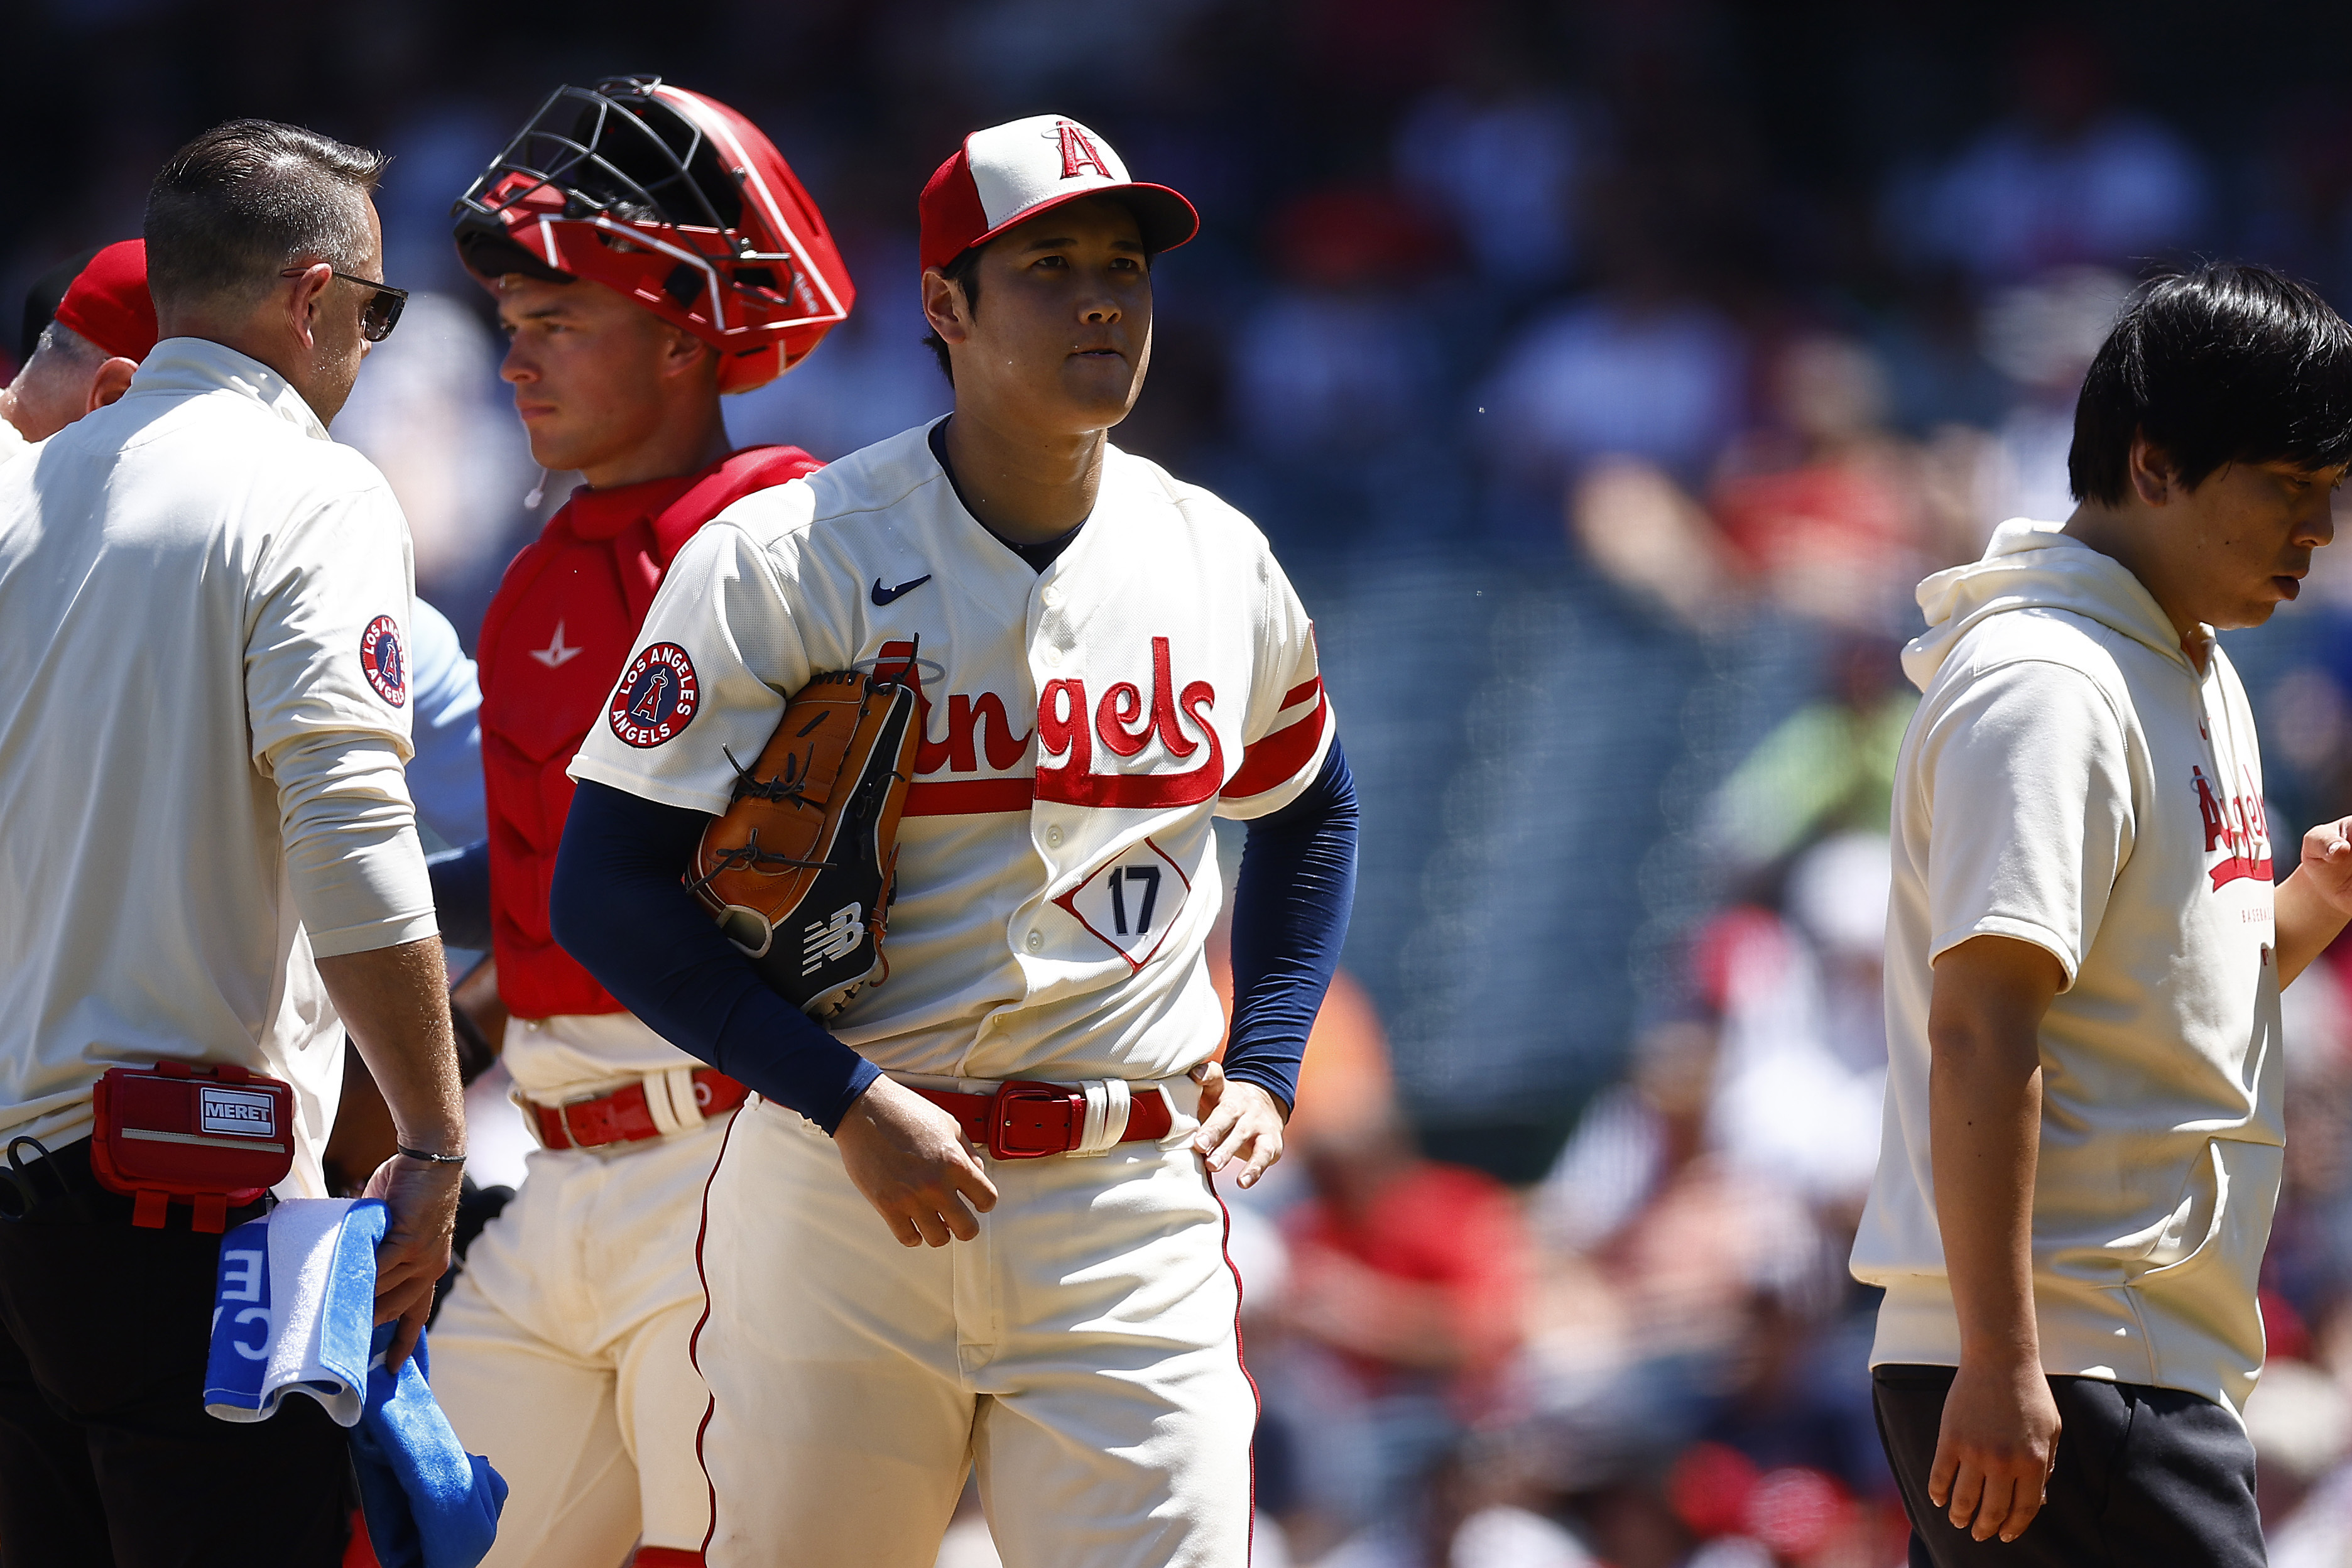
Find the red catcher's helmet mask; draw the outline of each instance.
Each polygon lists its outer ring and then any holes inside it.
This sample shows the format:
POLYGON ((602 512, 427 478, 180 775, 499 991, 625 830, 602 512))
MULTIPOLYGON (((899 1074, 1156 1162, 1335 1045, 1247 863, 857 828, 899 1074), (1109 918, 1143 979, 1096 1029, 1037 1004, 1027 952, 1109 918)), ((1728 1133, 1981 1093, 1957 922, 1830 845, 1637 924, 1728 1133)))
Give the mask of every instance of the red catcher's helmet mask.
POLYGON ((543 279, 589 279, 616 289, 719 352, 719 391, 741 392, 764 384, 801 361, 853 306, 855 289, 818 209, 774 145, 743 115, 713 100, 646 77, 609 78, 592 88, 560 86, 454 206, 456 241, 467 268, 489 279, 518 271, 543 279))

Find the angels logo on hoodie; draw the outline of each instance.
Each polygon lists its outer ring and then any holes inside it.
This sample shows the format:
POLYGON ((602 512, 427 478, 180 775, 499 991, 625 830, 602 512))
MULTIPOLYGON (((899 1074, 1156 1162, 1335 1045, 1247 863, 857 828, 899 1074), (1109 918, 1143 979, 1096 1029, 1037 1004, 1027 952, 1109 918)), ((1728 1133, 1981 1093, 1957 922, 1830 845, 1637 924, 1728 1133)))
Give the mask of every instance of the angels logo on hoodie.
POLYGON ((2204 849, 2209 853, 2226 847, 2229 855, 2210 869, 2211 886, 2217 891, 2232 880, 2256 878, 2266 884, 2273 880, 2273 868, 2265 812, 2259 792, 2234 795, 2224 805, 2200 768, 2192 766, 2192 780, 2204 828, 2204 849))

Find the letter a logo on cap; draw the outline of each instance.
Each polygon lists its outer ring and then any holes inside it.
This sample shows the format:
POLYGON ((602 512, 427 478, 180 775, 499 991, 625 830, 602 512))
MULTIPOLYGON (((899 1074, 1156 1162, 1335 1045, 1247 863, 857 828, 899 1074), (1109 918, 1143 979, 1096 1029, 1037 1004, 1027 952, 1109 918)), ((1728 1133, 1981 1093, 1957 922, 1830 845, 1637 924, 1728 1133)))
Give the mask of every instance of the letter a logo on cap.
POLYGON ((1089 168, 1106 180, 1116 180, 1098 149, 1083 128, 1067 121, 1060 121, 1056 125, 1063 166, 1062 179, 1075 178, 1089 168))

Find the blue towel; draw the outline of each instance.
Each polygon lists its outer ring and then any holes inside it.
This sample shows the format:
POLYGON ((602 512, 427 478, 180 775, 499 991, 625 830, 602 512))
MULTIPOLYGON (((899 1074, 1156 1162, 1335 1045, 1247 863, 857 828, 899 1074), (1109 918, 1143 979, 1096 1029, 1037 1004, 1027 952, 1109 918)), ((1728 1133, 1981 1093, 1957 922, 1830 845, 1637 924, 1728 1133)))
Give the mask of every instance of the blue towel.
POLYGON ((371 1542, 383 1568, 474 1568, 489 1550, 508 1488, 485 1459, 466 1453, 431 1394, 424 1342, 394 1377, 383 1364, 397 1323, 374 1326, 374 1249, 385 1232, 386 1209, 378 1200, 290 1200, 229 1233, 223 1241, 205 1394, 206 1410, 224 1420, 268 1419, 289 1392, 310 1394, 352 1432, 352 1452, 371 1542))
POLYGON ((222 1241, 205 1396, 208 1413, 229 1421, 258 1421, 274 1415, 286 1393, 303 1392, 320 1401, 339 1424, 349 1427, 361 1419, 371 1353, 375 1280, 374 1251, 384 1233, 388 1212, 379 1200, 299 1200, 278 1204, 268 1215, 236 1227, 222 1241))
POLYGON ((382 1568, 475 1568, 493 1543, 508 1485, 484 1457, 467 1454, 429 1389, 426 1349, 423 1338, 395 1378, 385 1370, 383 1354, 399 1326, 395 1321, 375 1329, 363 1415, 352 1435, 352 1451, 370 1540, 382 1568))

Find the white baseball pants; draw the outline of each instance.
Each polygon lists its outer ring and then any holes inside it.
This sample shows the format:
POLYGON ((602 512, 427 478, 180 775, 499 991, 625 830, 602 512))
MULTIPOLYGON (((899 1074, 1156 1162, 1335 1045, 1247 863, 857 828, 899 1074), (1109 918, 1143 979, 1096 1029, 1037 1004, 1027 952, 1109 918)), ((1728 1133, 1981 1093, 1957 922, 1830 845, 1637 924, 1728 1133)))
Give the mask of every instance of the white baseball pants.
POLYGON ((722 1116, 696 1130, 607 1150, 534 1151, 518 1196, 479 1236, 430 1336, 434 1391, 466 1447, 488 1457, 511 1487, 487 1568, 616 1568, 635 1543, 697 1552, 708 1531, 708 1487, 696 1458, 695 1438, 708 1399, 688 1349, 704 1301, 693 1258, 702 1194, 729 1119, 722 1116))
POLYGON ((1001 1196, 974 1241, 904 1248, 848 1179, 830 1138, 794 1113, 755 1099, 737 1116, 707 1195, 701 1261, 710 1308, 695 1352, 712 1400, 700 1449, 716 1509, 709 1563, 725 1568, 831 1563, 869 1568, 930 1568, 968 1471, 976 1464, 982 1499, 1005 1568, 1239 1568, 1247 1562, 1255 1394, 1239 1359, 1237 1281, 1224 1256, 1224 1216, 1198 1157, 1183 1145, 1198 1124, 1183 1114, 1165 1142, 1122 1144, 1104 1157, 985 1162, 1001 1196))

